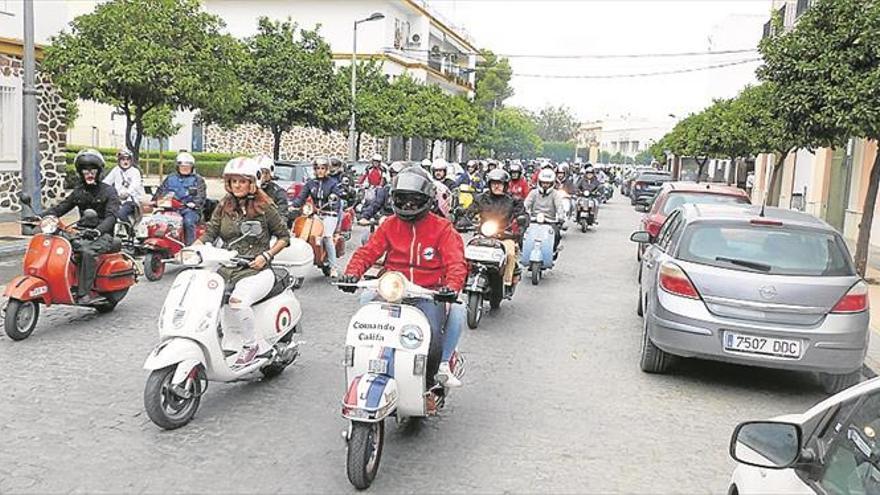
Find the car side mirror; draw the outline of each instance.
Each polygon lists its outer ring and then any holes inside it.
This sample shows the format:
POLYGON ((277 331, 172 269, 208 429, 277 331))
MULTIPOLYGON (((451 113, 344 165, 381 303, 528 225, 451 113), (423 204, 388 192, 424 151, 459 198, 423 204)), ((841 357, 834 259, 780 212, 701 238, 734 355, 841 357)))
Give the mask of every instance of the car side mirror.
POLYGON ((650 234, 646 231, 638 231, 631 234, 630 239, 633 242, 644 244, 648 244, 652 242, 650 234))
POLYGON ((738 462, 752 466, 770 469, 785 469, 791 467, 799 460, 802 447, 802 428, 799 424, 773 421, 749 421, 737 426, 732 436, 729 451, 731 457, 738 462))

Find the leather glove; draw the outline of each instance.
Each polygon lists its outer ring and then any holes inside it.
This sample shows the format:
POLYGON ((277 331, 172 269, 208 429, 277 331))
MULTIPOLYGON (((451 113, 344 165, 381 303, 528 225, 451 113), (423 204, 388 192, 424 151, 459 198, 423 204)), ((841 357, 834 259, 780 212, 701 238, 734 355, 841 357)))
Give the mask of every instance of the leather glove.
POLYGON ((435 299, 442 302, 453 302, 457 300, 457 292, 446 286, 444 286, 437 289, 435 299))
POLYGON ((88 240, 92 240, 96 239, 101 236, 101 232, 96 229, 86 229, 81 232, 81 237, 88 240))
POLYGON ((339 278, 338 282, 346 285, 339 285, 338 288, 344 292, 350 293, 354 293, 358 288, 354 285, 359 281, 360 277, 350 274, 344 274, 339 278))

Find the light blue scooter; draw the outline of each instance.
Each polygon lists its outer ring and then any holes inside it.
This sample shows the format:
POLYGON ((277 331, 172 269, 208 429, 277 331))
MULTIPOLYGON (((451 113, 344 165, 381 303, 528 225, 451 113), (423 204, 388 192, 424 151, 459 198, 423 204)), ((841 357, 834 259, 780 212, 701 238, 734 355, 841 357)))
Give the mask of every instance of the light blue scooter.
POLYGON ((556 221, 547 221, 542 214, 538 214, 537 218, 532 218, 531 222, 524 235, 522 254, 520 263, 531 272, 532 285, 538 285, 543 275, 543 271, 553 268, 555 260, 554 245, 556 221))

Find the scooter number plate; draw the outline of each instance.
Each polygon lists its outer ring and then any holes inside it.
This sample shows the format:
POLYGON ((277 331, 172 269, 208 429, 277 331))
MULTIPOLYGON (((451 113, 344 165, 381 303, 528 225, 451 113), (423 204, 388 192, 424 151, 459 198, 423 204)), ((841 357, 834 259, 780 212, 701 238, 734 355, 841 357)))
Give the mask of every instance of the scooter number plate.
POLYGON ((370 373, 379 374, 383 374, 387 373, 388 364, 387 360, 381 359, 369 359, 368 369, 370 373))
POLYGON ((465 250, 465 256, 467 260, 479 261, 498 262, 503 259, 504 255, 503 251, 494 248, 482 246, 467 246, 465 250))

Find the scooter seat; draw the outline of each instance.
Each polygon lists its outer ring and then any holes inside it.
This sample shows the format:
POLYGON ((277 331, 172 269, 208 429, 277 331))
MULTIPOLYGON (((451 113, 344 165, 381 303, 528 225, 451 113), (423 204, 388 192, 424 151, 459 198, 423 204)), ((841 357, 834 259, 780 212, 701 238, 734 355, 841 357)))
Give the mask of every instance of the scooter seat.
POLYGON ((272 288, 266 296, 256 302, 255 305, 262 303, 282 293, 288 287, 292 286, 294 281, 287 271, 281 268, 273 267, 271 269, 273 272, 275 277, 275 281, 272 288))

